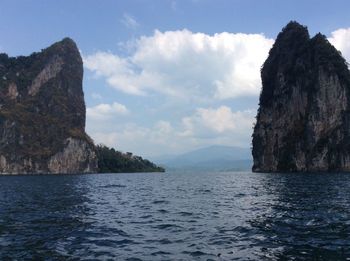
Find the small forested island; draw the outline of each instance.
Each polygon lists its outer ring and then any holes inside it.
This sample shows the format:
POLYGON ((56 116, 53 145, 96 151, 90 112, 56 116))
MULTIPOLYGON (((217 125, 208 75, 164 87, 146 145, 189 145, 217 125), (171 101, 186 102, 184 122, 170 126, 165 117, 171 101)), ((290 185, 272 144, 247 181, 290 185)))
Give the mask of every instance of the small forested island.
POLYGON ((330 43, 325 36, 319 33, 311 39, 307 28, 292 20, 279 34, 261 70, 262 84, 262 89, 256 123, 253 135, 253 148, 252 152, 254 161, 253 171, 258 172, 350 172, 350 74, 347 63, 340 53, 330 43))
POLYGON ((28 56, 10 57, 5 53, 0 54, 0 174, 64 174, 110 172, 118 172, 165 171, 150 162, 139 157, 121 153, 107 147, 95 146, 93 141, 85 131, 86 110, 82 86, 83 74, 83 62, 75 42, 68 37, 39 52, 28 56))
POLYGON ((148 160, 144 159, 140 156, 136 156, 129 152, 123 153, 112 148, 108 148, 107 146, 103 145, 97 145, 96 147, 98 160, 98 164, 99 172, 104 173, 108 173, 131 172, 164 172, 165 169, 156 165, 148 160))

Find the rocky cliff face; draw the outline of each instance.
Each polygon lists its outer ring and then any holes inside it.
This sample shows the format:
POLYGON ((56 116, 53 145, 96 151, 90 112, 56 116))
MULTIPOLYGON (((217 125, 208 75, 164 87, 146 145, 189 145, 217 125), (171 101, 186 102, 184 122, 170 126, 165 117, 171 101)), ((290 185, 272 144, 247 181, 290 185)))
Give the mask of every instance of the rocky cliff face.
POLYGON ((0 174, 54 173, 87 173, 97 171, 97 159, 94 144, 85 132, 85 106, 82 88, 83 69, 82 60, 76 45, 71 39, 67 38, 38 53, 34 53, 27 57, 10 58, 5 54, 0 54, 0 174))
POLYGON ((310 39, 307 28, 295 22, 290 22, 280 33, 263 66, 261 73, 263 86, 260 98, 260 106, 253 135, 253 156, 254 160, 253 171, 260 172, 287 172, 350 171, 350 74, 346 62, 339 52, 328 42, 325 36, 318 34, 310 39))

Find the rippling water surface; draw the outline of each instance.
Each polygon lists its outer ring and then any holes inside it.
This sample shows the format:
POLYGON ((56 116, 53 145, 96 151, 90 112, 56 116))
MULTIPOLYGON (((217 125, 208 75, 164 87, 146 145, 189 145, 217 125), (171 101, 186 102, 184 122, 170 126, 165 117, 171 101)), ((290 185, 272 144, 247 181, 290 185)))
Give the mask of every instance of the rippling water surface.
POLYGON ((87 260, 270 260, 350 260, 350 175, 344 174, 260 174, 231 172, 223 173, 187 173, 108 174, 53 176, 0 176, 0 260, 26 259, 41 260, 87 260))

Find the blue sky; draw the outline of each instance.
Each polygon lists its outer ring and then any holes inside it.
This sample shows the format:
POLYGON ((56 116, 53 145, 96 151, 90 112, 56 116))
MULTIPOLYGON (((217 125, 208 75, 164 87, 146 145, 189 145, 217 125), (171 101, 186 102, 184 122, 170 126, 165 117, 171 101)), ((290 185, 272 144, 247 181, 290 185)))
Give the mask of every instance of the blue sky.
POLYGON ((261 85, 259 70, 278 32, 292 19, 308 26, 311 35, 321 31, 342 52, 346 59, 350 59, 350 1, 289 1, 267 0, 263 1, 241 0, 177 0, 139 1, 45 0, 0 0, 0 52, 5 52, 12 56, 29 54, 34 51, 38 51, 67 36, 75 40, 84 58, 84 89, 87 107, 87 131, 97 143, 101 142, 121 150, 152 157, 167 154, 176 154, 215 144, 249 147, 251 134, 261 85))

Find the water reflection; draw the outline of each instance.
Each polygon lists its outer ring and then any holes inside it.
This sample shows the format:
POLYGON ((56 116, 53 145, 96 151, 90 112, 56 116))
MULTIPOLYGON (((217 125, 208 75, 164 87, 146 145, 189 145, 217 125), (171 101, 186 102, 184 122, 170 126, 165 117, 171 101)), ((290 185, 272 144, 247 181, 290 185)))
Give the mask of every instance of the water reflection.
POLYGON ((264 186, 262 191, 269 195, 274 195, 269 201, 266 210, 249 221, 255 234, 260 236, 256 243, 261 248, 256 250, 256 255, 262 258, 280 260, 345 260, 346 256, 350 256, 349 244, 350 228, 350 209, 348 208, 350 201, 349 176, 345 174, 333 174, 329 175, 321 174, 262 174, 261 183, 264 186))
POLYGON ((0 177, 0 245, 1 249, 0 254, 0 259, 31 259, 35 260, 46 256, 56 260, 67 256, 64 250, 67 244, 80 244, 78 236, 71 236, 72 231, 85 231, 90 227, 90 222, 88 218, 90 210, 87 206, 89 200, 86 196, 88 189, 84 176, 63 176, 59 177, 51 176, 18 176, 14 177, 0 177))

